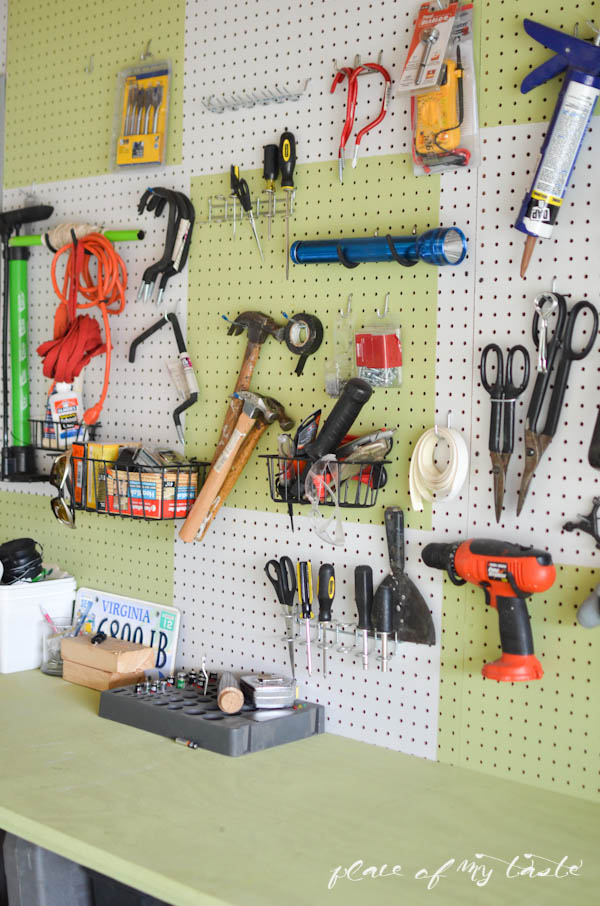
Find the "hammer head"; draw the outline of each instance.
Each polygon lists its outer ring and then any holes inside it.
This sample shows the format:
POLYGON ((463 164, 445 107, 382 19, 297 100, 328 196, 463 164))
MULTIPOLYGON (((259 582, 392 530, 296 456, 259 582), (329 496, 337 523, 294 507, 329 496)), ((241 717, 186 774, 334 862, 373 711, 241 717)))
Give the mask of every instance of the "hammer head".
POLYGON ((280 325, 271 317, 263 313, 255 311, 248 311, 239 315, 231 325, 228 331, 228 335, 238 335, 247 329, 248 341, 253 343, 260 344, 264 343, 269 335, 281 342, 284 338, 285 326, 280 325))
POLYGON ((239 391, 233 396, 244 400, 244 409, 250 414, 256 414, 269 424, 277 420, 279 421, 283 430, 288 432, 294 425, 294 420, 286 415, 283 405, 278 401, 271 397, 262 397, 250 391, 239 391))

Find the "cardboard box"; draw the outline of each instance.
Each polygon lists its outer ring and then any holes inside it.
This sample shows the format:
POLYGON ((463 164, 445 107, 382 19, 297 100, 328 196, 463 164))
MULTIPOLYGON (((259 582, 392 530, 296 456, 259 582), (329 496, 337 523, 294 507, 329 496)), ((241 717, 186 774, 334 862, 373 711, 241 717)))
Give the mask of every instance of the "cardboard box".
POLYGON ((144 671, 152 669, 155 661, 155 652, 151 647, 110 637, 100 644, 91 645, 91 635, 81 635, 76 637, 64 638, 61 644, 61 654, 63 661, 63 676, 65 680, 100 690, 108 689, 121 685, 127 685, 144 680, 144 671))
POLYGON ((108 512, 155 519, 163 519, 177 517, 186 517, 197 495, 198 475, 195 471, 185 469, 169 471, 147 472, 135 469, 129 471, 108 468, 106 481, 108 505, 108 512))
POLYGON ((131 673, 112 673, 63 659, 63 679, 69 682, 85 686, 99 691, 103 691, 117 687, 134 684, 145 680, 145 675, 143 671, 131 673))

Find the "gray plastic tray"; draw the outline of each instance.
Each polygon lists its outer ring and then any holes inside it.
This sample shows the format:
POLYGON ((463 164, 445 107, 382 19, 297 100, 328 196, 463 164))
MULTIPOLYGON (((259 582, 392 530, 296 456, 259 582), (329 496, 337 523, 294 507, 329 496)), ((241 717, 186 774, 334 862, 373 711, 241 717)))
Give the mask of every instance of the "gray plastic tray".
POLYGON ((102 692, 100 698, 99 715, 106 718, 171 738, 182 737, 197 743, 199 747, 230 756, 238 756, 305 738, 324 732, 325 715, 323 706, 308 702, 297 702, 295 709, 274 712, 266 710, 257 710, 247 704, 239 714, 227 715, 219 710, 216 701, 216 685, 211 683, 205 696, 202 689, 191 687, 181 690, 171 688, 166 692, 139 694, 132 685, 102 692))

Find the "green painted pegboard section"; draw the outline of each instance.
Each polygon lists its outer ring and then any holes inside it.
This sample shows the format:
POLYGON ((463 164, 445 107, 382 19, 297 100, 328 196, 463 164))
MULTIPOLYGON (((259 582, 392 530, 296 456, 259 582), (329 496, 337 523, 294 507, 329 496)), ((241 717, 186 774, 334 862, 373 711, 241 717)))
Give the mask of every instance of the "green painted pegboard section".
POLYGON ((51 511, 49 498, 13 492, 0 491, 1 542, 20 537, 32 537, 43 545, 45 562, 57 564, 75 577, 79 586, 87 586, 171 605, 173 601, 173 522, 153 523, 82 512, 76 514, 76 529, 73 531, 58 524, 51 511))
POLYGON ((185 0, 144 0, 143 4, 109 0, 88 4, 70 0, 59 3, 42 0, 9 0, 8 15, 6 133, 20 138, 7 144, 5 163, 5 186, 9 188, 46 182, 94 176, 108 172, 119 70, 138 63, 150 39, 152 56, 145 63, 171 59, 173 71, 167 163, 180 164, 182 143, 185 0), (94 72, 85 73, 92 55, 94 72))
POLYGON ((599 0, 586 0, 582 2, 560 3, 549 0, 485 0, 481 10, 481 44, 479 98, 481 126, 511 125, 545 121, 551 118, 562 80, 554 79, 523 96, 520 91, 521 80, 532 70, 551 56, 551 52, 529 38, 522 27, 523 18, 530 18, 549 26, 572 34, 575 25, 578 21, 582 39, 589 37, 591 32, 585 21, 598 18, 599 0))
MULTIPOLYGON (((334 320, 352 292, 354 326, 374 320, 376 307, 383 307, 385 293, 390 292, 390 312, 399 314, 402 326, 404 384, 400 390, 376 390, 355 424, 360 433, 382 426, 398 426, 385 489, 381 491, 376 508, 344 510, 344 517, 353 521, 382 523, 383 505, 398 504, 409 510, 408 463, 413 445, 424 430, 433 424, 436 344, 437 269, 423 263, 408 269, 396 264, 363 264, 351 271, 340 265, 290 265, 290 281, 285 280, 284 219, 273 223, 273 239, 268 243, 264 221, 258 224, 266 261, 262 266, 248 220, 238 225, 234 240, 231 224, 215 223, 196 226, 189 261, 188 347, 199 374, 201 402, 186 415, 186 453, 211 460, 229 399, 237 378, 247 340, 245 335, 229 338, 222 313, 233 319, 247 309, 265 312, 283 324, 282 310, 290 314, 305 312, 317 314, 324 323, 325 339, 320 350, 308 359, 301 377, 295 375, 296 357, 270 337, 264 344, 251 386, 254 390, 278 398, 298 423, 320 406, 325 417, 336 402, 324 392, 324 359, 330 348, 334 320)), ((337 163, 299 165, 296 169, 297 203, 290 229, 290 240, 331 236, 410 233, 415 223, 419 232, 439 223, 439 177, 415 178, 407 155, 365 157, 341 189, 337 187, 337 163)), ((271 502, 265 461, 257 458, 259 453, 277 453, 277 424, 269 429, 229 498, 227 505, 286 513, 285 505, 271 502)), ((206 219, 208 196, 229 193, 229 173, 192 179, 192 197, 199 220, 206 219)), ((408 524, 414 528, 431 528, 431 508, 420 514, 409 511, 408 524)), ((244 172, 253 198, 263 189, 262 170, 244 172)))
POLYGON ((438 758, 442 761, 600 802, 600 729, 595 681, 600 653, 600 630, 581 628, 576 619, 577 608, 599 582, 600 570, 559 564, 556 583, 548 593, 535 595, 528 600, 536 653, 545 671, 542 680, 524 684, 499 683, 484 679, 479 671, 485 662, 496 659, 500 652, 497 613, 485 604, 482 590, 470 585, 458 589, 445 577, 439 716, 438 758))

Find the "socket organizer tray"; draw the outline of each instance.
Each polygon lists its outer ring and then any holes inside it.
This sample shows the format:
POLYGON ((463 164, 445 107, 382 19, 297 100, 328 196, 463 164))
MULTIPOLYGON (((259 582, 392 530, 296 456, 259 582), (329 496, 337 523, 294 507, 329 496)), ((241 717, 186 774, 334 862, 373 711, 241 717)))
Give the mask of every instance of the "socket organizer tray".
POLYGON ((212 674, 205 695, 203 688, 189 687, 181 690, 170 686, 166 692, 138 693, 135 686, 126 686, 105 691, 100 694, 99 716, 171 738, 181 737, 196 743, 199 747, 218 753, 235 757, 306 738, 324 732, 325 717, 324 706, 298 700, 293 708, 272 710, 268 709, 257 709, 251 704, 246 703, 238 714, 229 715, 220 711, 217 704, 217 680, 212 674))

